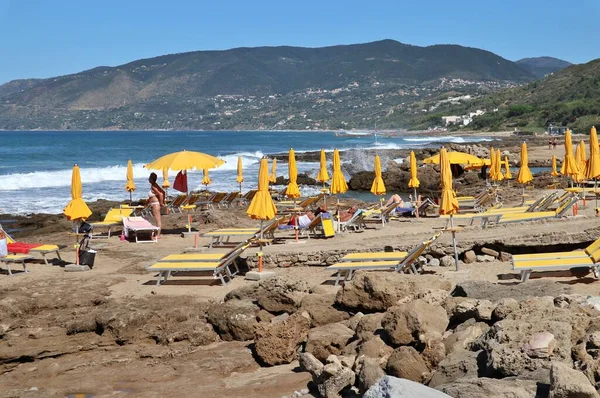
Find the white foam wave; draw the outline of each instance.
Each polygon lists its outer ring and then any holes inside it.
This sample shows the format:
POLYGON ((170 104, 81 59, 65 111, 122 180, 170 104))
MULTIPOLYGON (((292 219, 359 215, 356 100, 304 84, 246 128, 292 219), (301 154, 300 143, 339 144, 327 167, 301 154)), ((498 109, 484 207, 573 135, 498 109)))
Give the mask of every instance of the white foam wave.
POLYGON ((452 136, 446 136, 432 137, 428 136, 426 137, 408 137, 404 138, 405 141, 410 142, 420 143, 443 142, 460 143, 475 142, 479 142, 490 141, 493 139, 482 137, 466 137, 462 136, 458 137, 452 136))
POLYGON ((220 156, 219 158, 224 160, 227 162, 216 170, 236 170, 238 157, 242 156, 242 164, 244 168, 259 163, 261 159, 264 155, 262 151, 257 151, 253 152, 244 152, 236 153, 228 155, 220 156))

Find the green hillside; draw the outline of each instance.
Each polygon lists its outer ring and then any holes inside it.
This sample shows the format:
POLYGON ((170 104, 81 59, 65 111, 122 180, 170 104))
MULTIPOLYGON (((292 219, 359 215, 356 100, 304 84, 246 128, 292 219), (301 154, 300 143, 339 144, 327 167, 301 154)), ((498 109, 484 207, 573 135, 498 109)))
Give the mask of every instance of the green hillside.
POLYGON ((550 74, 558 71, 572 65, 572 64, 566 61, 558 59, 551 57, 537 57, 533 58, 526 58, 516 61, 516 64, 533 74, 539 78, 543 78, 550 74))

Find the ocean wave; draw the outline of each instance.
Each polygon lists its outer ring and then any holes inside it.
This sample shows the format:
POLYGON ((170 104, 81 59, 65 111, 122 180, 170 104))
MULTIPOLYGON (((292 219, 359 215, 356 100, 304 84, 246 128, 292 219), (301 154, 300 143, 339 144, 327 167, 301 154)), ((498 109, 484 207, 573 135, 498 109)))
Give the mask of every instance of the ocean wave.
POLYGON ((492 141, 492 138, 480 137, 469 137, 465 138, 464 136, 457 137, 453 136, 440 136, 438 137, 409 137, 403 138, 405 141, 425 144, 435 142, 447 142, 456 143, 479 142, 492 141))
POLYGON ((215 170, 237 170, 237 165, 238 157, 242 156, 242 164, 244 168, 249 167, 253 165, 258 164, 264 155, 262 151, 257 151, 253 152, 241 152, 228 155, 219 156, 219 158, 225 160, 226 163, 217 169, 215 170))

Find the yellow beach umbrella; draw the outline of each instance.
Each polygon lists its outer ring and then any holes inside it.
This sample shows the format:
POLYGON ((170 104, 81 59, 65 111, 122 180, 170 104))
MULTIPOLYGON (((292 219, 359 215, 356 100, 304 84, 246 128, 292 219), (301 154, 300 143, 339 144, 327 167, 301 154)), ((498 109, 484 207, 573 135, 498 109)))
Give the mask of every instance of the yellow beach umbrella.
MULTIPOLYGON (((482 159, 476 156, 467 153, 461 152, 447 152, 448 160, 450 164, 471 165, 480 164, 482 163, 482 159)), ((431 157, 425 159, 422 161, 426 164, 440 164, 440 155, 438 154, 431 157)))
POLYGON ((552 158, 552 167, 551 176, 555 176, 553 177, 559 176, 559 174, 557 170, 557 164, 556 155, 553 155, 552 158))
POLYGON ((130 203, 132 200, 132 192, 136 190, 136 187, 134 182, 132 161, 128 159, 127 174, 126 172, 127 182, 125 188, 125 190, 129 192, 130 194, 130 203))
POLYGON ((415 197, 416 195, 416 190, 420 185, 420 181, 418 180, 417 173, 417 165, 416 158, 414 152, 415 151, 411 151, 410 156, 410 179, 408 183, 408 187, 410 188, 414 188, 415 190, 415 197))
POLYGON ((371 191, 374 195, 382 195, 386 193, 386 190, 384 182, 382 178, 382 173, 379 155, 376 155, 375 158, 374 171, 375 169, 375 176, 374 180, 372 184, 371 191))
POLYGON ((508 156, 505 156, 504 162, 505 170, 505 176, 504 174, 505 179, 512 179, 512 174, 510 170, 510 168, 508 156))
POLYGON ((496 165, 495 170, 496 168, 496 181, 501 181, 505 178, 502 172, 502 165, 501 154, 499 149, 497 149, 495 159, 496 165))
POLYGON ((440 149, 440 166, 442 191, 439 206, 439 215, 450 215, 450 221, 453 246, 455 258, 456 270, 458 271, 459 266, 458 259, 458 253, 456 245, 456 232, 453 226, 453 215, 457 213, 459 209, 459 204, 455 192, 452 187, 452 175, 449 161, 447 157, 447 153, 445 148, 440 149))
POLYGON ((206 187, 212 182, 209 176, 209 172, 207 168, 204 168, 203 171, 203 176, 202 185, 203 183, 206 187))
POLYGON ((339 152, 336 148, 333 155, 333 172, 331 184, 330 189, 331 194, 336 194, 345 193, 348 189, 347 184, 344 178, 341 168, 341 164, 339 152))
POLYGON ((496 153, 493 147, 491 148, 490 149, 490 163, 489 176, 492 181, 496 181, 496 161, 495 156, 496 158, 496 153))
POLYGON ((269 177, 269 182, 271 183, 275 183, 276 181, 276 175, 277 159, 275 158, 273 158, 272 167, 272 171, 270 176, 269 177))
POLYGON ((263 158, 260 163, 258 179, 258 189, 249 206, 246 213, 251 219, 265 220, 269 220, 275 217, 277 213, 275 205, 269 192, 269 179, 268 162, 266 158, 263 158))
POLYGON ((528 160, 527 145, 524 141, 521 146, 520 163, 521 163, 519 171, 517 178, 517 182, 522 184, 526 184, 532 181, 533 177, 528 165, 528 160))
POLYGON ((63 212, 66 216, 68 220, 86 220, 92 213, 88 206, 82 198, 82 186, 80 173, 80 169, 78 165, 74 165, 72 172, 71 191, 71 195, 72 199, 63 210, 63 212))
POLYGON ((587 162, 585 176, 588 179, 595 179, 600 177, 600 155, 598 139, 596 129, 595 127, 592 127, 590 133, 590 156, 587 162))
POLYGON ((162 188, 168 189, 171 185, 168 179, 168 168, 163 168, 163 179, 162 188))
POLYGON ((289 154, 289 160, 288 169, 289 181, 288 185, 286 189, 286 197, 294 199, 300 197, 299 188, 297 184, 297 170, 295 158, 295 153, 293 149, 290 149, 289 154))
POLYGON ((578 145, 577 145, 575 153, 575 159, 577 163, 579 172, 576 179, 576 182, 581 182, 585 180, 586 176, 585 177, 586 171, 586 165, 587 161, 586 156, 585 144, 582 139, 578 145))
POLYGON ((561 169, 561 174, 568 176, 570 176, 574 179, 578 177, 579 169, 577 163, 573 155, 571 131, 567 130, 565 134, 565 155, 561 169))
POLYGON ((224 160, 215 157, 204 153, 184 150, 166 155, 152 162, 149 163, 144 166, 148 169, 160 170, 167 168, 175 171, 196 169, 196 170, 216 168, 224 164, 224 160))
POLYGON ((325 152, 322 148, 320 154, 320 167, 319 172, 317 177, 317 181, 318 181, 324 184, 324 183, 328 181, 330 177, 327 169, 326 160, 326 156, 325 152))
POLYGON ((240 189, 239 190, 239 191, 241 195, 242 187, 242 183, 244 182, 243 171, 242 157, 240 156, 238 156, 237 165, 237 173, 236 182, 240 183, 239 184, 240 189))

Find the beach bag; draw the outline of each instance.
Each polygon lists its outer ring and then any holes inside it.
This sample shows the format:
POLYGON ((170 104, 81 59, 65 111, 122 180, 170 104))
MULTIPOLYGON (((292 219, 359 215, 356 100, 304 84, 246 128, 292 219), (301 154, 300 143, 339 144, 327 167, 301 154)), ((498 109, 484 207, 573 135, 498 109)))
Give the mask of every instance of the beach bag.
POLYGON ((93 226, 90 224, 84 221, 85 222, 82 222, 78 229, 78 233, 83 234, 87 234, 91 232, 92 232, 93 226))
POLYGON ((8 253, 7 244, 7 240, 4 236, 4 238, 0 239, 0 258, 5 257, 6 257, 8 253))
POLYGON ((176 177, 173 184, 173 188, 179 191, 184 193, 188 192, 187 177, 185 171, 180 171, 176 176, 176 177))

